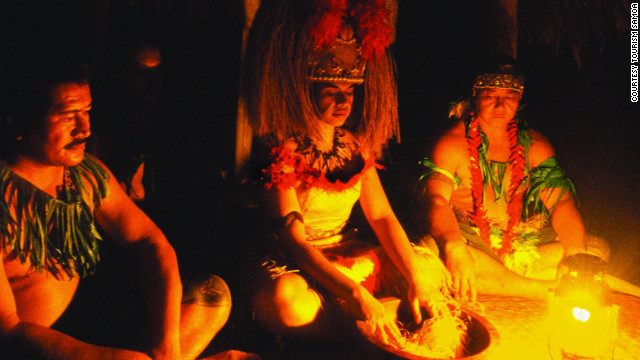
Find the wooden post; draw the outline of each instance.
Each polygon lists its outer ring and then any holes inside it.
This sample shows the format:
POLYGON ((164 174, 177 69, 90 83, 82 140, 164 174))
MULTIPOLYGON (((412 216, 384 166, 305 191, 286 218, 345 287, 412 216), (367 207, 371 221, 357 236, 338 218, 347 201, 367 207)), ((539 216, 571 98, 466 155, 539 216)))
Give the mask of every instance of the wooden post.
MULTIPOLYGON (((241 178, 251 154, 253 135, 252 129, 249 124, 244 105, 239 98, 238 103, 236 126, 236 135, 235 158, 234 174, 236 178, 241 178)), ((244 0, 245 19, 243 33, 242 55, 244 56, 244 50, 246 42, 246 39, 255 15, 260 4, 260 0, 244 0)))
POLYGON ((509 56, 514 59, 517 58, 518 39, 517 4, 517 0, 490 0, 492 18, 491 19, 491 35, 490 44, 493 56, 509 56))

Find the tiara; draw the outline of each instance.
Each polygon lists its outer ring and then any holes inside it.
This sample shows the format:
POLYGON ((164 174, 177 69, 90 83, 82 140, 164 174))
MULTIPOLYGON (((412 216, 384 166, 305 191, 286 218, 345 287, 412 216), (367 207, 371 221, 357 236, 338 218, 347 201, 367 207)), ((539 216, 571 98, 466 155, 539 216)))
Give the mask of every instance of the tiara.
POLYGON ((309 59, 309 73, 307 78, 312 81, 329 82, 346 82, 359 84, 363 82, 366 65, 362 55, 362 48, 356 40, 353 29, 348 25, 343 25, 340 31, 338 38, 330 49, 321 49, 311 52, 309 59))
POLYGON ((473 86, 473 96, 475 96, 478 89, 496 88, 511 89, 520 92, 524 91, 524 80, 522 77, 514 76, 510 74, 482 74, 477 77, 475 82, 473 86))

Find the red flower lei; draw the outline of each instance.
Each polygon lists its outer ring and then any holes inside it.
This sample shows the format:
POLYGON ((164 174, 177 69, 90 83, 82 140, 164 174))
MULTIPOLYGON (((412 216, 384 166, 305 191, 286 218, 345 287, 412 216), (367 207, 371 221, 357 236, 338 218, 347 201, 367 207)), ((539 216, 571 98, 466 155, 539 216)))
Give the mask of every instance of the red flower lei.
POLYGON ((479 230, 480 235, 484 242, 493 249, 500 258, 512 252, 513 228, 519 221, 521 216, 523 200, 523 192, 522 183, 525 177, 526 164, 525 147, 519 142, 518 131, 518 119, 511 120, 507 127, 511 152, 508 163, 512 172, 509 191, 507 211, 509 217, 506 230, 503 234, 502 243, 493 247, 490 239, 491 231, 483 204, 484 177, 480 165, 480 156, 486 161, 486 150, 483 146, 482 139, 477 117, 474 116, 468 126, 467 142, 470 158, 471 188, 473 203, 473 212, 469 215, 479 230))
POLYGON ((309 165, 301 154, 279 145, 271 150, 269 166, 262 170, 262 176, 261 180, 264 184, 265 188, 269 189, 273 186, 280 188, 295 187, 300 185, 307 186, 316 186, 327 190, 342 191, 353 186, 370 167, 375 167, 382 170, 384 167, 376 163, 375 156, 369 156, 364 159, 365 163, 363 169, 357 174, 351 177, 346 183, 338 180, 334 182, 330 182, 326 177, 326 171, 322 171, 314 168, 309 165))

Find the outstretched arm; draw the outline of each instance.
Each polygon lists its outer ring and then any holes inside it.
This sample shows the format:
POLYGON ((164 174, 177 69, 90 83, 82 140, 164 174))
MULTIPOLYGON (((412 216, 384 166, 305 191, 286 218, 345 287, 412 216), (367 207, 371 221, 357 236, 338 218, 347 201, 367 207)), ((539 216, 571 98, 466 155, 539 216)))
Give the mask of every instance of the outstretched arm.
POLYGON ((96 211, 96 217, 99 225, 109 236, 131 250, 139 254, 141 261, 141 281, 149 307, 151 323, 149 327, 150 335, 149 354, 155 359, 173 359, 180 358, 179 326, 180 320, 180 306, 182 294, 182 286, 179 274, 177 259, 174 250, 158 227, 143 213, 123 191, 112 174, 110 174, 109 187, 109 194, 96 211))
POLYGON ((537 184, 540 189, 539 198, 551 215, 551 224, 564 248, 566 256, 586 252, 586 231, 576 204, 574 185, 564 174, 555 160, 555 152, 549 141, 540 134, 531 130, 532 137, 535 141, 530 150, 530 157, 532 165, 532 183, 537 184))
MULTIPOLYGON (((406 233, 397 219, 389 203, 381 184, 375 166, 366 170, 362 178, 362 188, 360 198, 360 203, 364 213, 387 255, 409 283, 409 291, 408 298, 414 314, 414 319, 418 324, 422 321, 420 307, 424 307, 433 314, 442 310, 435 307, 444 304, 439 297, 443 274, 439 268, 430 266, 421 266, 420 260, 413 250, 406 233)), ((437 258, 432 259, 439 262, 437 258)))
POLYGON ((427 208, 426 213, 429 234, 435 239, 444 252, 446 268, 451 272, 453 284, 453 291, 459 299, 468 298, 474 301, 477 297, 477 293, 475 269, 475 264, 460 230, 457 220, 448 200, 452 190, 452 185, 445 181, 434 179, 425 180, 424 194, 425 204, 427 208))
POLYGON ((552 226, 564 248, 566 257, 578 253, 586 253, 586 231, 583 222, 572 195, 567 192, 556 202, 560 190, 555 189, 545 191, 551 193, 551 196, 542 195, 545 205, 551 212, 551 222, 552 226))
POLYGON ((464 128, 460 128, 461 135, 457 136, 450 135, 442 138, 437 144, 432 155, 433 166, 437 167, 438 171, 430 173, 424 181, 422 200, 424 206, 428 233, 435 239, 444 253, 446 267, 451 273, 454 292, 458 298, 465 298, 476 299, 476 281, 475 264, 460 230, 459 225, 450 203, 456 180, 453 176, 458 173, 457 169, 468 164, 468 154, 466 148, 466 142, 461 134, 464 128))

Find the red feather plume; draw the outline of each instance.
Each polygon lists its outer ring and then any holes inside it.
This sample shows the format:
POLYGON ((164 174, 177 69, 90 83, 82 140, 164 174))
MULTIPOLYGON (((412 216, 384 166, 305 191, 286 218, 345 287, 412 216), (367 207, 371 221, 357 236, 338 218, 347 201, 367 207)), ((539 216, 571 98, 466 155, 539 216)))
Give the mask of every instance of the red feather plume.
POLYGON ((316 49, 329 48, 334 44, 338 36, 339 32, 347 17, 352 17, 356 30, 356 35, 362 40, 363 56, 365 60, 382 55, 391 42, 391 36, 393 29, 388 25, 389 12, 386 8, 384 0, 349 1, 345 0, 314 0, 314 13, 308 24, 316 49))

